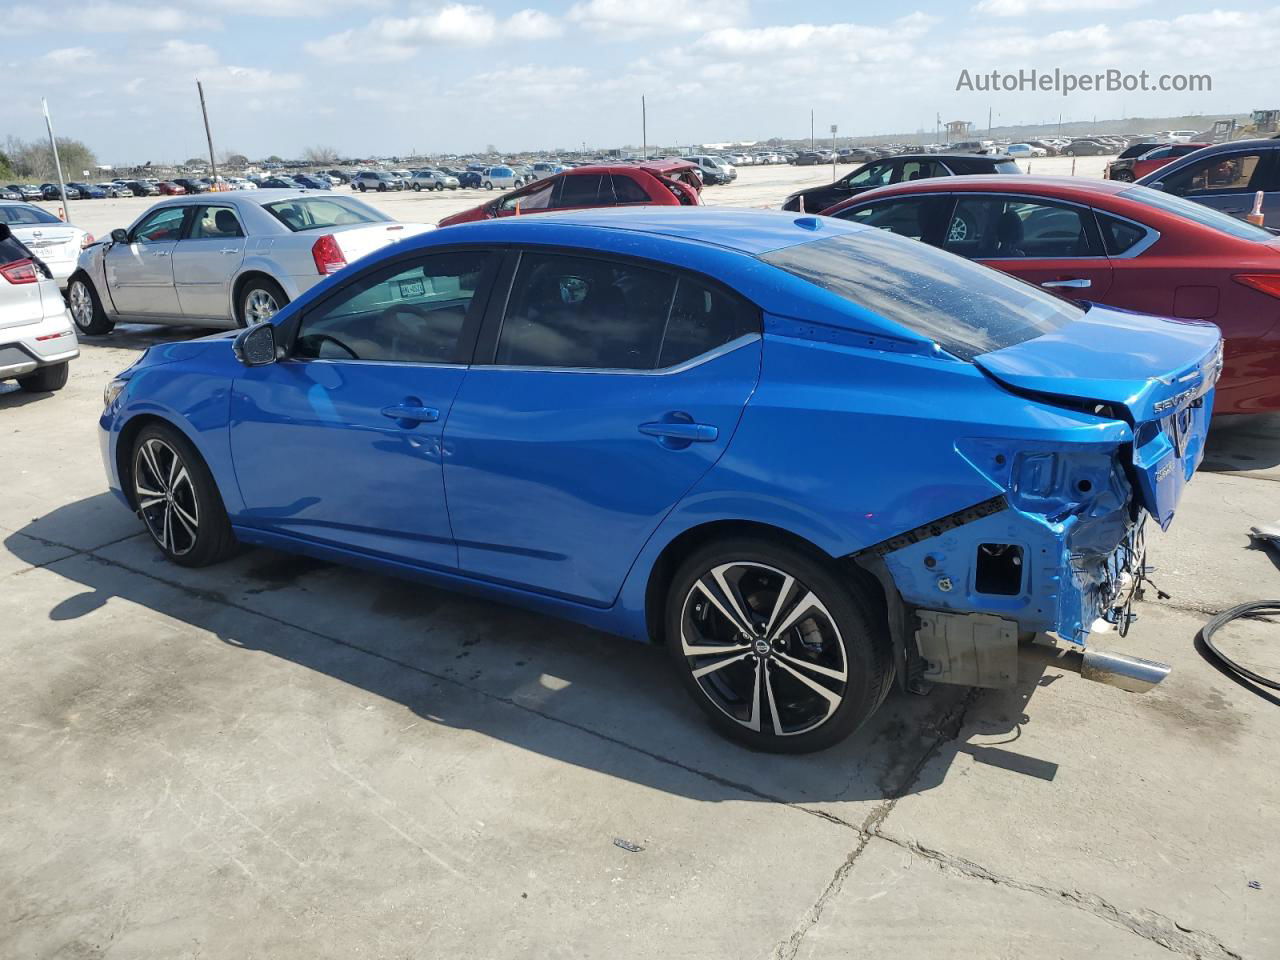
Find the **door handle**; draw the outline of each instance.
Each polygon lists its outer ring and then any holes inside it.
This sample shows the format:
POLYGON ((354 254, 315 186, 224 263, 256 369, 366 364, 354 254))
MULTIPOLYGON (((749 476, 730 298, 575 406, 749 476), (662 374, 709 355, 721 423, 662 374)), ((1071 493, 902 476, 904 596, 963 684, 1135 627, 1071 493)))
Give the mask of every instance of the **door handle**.
POLYGON ((1042 282, 1041 286, 1045 288, 1057 288, 1086 289, 1091 287, 1091 280, 1087 278, 1072 278, 1053 281, 1042 282))
POLYGON ((381 412, 383 416, 405 423, 434 422, 439 420, 439 409, 409 404, 398 404, 382 408, 381 412))
POLYGON ((169 252, 165 251, 157 251, 150 254, 154 257, 169 257, 169 252))
POLYGON ((242 251, 238 248, 222 248, 220 251, 221 254, 236 254, 242 251))
POLYGON ((681 421, 643 422, 638 428, 641 433, 662 439, 680 441, 685 443, 700 442, 715 442, 718 437, 718 428, 713 425, 681 421))

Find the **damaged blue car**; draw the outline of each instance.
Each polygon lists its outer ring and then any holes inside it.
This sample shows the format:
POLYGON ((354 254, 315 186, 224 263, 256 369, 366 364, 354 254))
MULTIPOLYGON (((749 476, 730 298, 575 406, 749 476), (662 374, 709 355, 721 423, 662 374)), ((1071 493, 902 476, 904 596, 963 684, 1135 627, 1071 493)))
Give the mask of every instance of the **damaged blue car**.
POLYGON ((1086 675, 1137 690, 1161 680, 1167 667, 1092 649, 1092 632, 1126 628, 1145 576, 1144 525, 1166 526, 1202 457, 1223 350, 1216 327, 1077 304, 929 246, 841 221, 771 212, 675 208, 589 211, 494 220, 433 231, 375 252, 315 286, 265 324, 189 342, 156 345, 108 386, 100 433, 110 485, 173 562, 202 567, 252 543, 465 590, 668 647, 678 678, 721 732, 756 749, 796 752, 829 747, 863 724, 891 690, 936 682, 1009 687, 1029 637, 1062 645, 1086 675))

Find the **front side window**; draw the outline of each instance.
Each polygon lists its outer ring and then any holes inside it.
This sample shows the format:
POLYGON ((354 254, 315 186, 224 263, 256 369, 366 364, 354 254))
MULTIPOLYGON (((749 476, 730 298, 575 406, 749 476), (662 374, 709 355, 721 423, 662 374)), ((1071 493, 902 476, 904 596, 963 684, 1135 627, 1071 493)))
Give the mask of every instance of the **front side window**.
POLYGON ((1087 209, 1027 200, 982 196, 964 196, 958 201, 945 234, 942 248, 970 259, 1068 258, 1095 256, 1087 209))
POLYGON ((231 207, 208 205, 196 209, 189 235, 189 239, 222 239, 243 237, 244 233, 236 213, 231 207))
POLYGON ((155 211, 146 217, 134 230, 131 238, 132 242, 150 243, 175 241, 179 238, 186 213, 186 206, 178 206, 165 208, 155 211))
POLYGON ((591 206, 599 205, 602 177, 598 174, 566 175, 554 206, 561 208, 591 206))
POLYGON ((836 217, 867 226, 885 230, 915 240, 926 240, 937 236, 941 223, 952 202, 952 197, 944 195, 908 197, 881 201, 835 213, 836 217))
POLYGON ((369 207, 351 198, 339 197, 300 197, 287 200, 274 201, 264 205, 265 209, 293 232, 323 229, 352 224, 386 222, 388 218, 369 207))
POLYGON ((1241 153, 1208 157, 1188 164, 1183 168, 1164 177, 1164 190, 1175 195, 1211 195, 1215 193, 1242 191, 1247 189, 1262 158, 1260 153, 1241 153))
POLYGON ((521 190, 503 199, 500 205, 500 210, 514 212, 517 208, 522 211, 542 210, 550 208, 554 191, 556 184, 554 180, 544 180, 535 183, 532 187, 521 190))
POLYGON ((301 359, 352 360, 411 363, 447 363, 466 362, 459 354, 464 326, 490 254, 470 251, 428 255, 365 275, 348 286, 338 296, 302 316, 292 355, 301 359))
POLYGON ((764 255, 762 260, 931 340, 963 361, 1052 332, 1084 316, 1081 307, 1004 273, 961 260, 928 245, 912 242, 883 231, 861 231, 796 245, 764 255))

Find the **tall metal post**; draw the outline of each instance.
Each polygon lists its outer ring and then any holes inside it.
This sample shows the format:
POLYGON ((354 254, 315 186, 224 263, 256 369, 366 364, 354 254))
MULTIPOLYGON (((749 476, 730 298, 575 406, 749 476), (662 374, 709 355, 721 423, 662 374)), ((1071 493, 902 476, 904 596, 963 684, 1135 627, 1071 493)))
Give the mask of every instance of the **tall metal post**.
POLYGON ((814 151, 815 144, 814 112, 811 108, 811 125, 810 148, 810 152, 814 151))
POLYGON ((214 152, 206 106, 202 84, 198 79, 196 83, 198 91, 209 152, 211 171, 211 178, 215 189, 218 189, 218 177, 214 152))
POLYGON ((70 220, 68 199, 55 137, 46 100, 42 97, 42 107, 47 127, 50 144, 55 166, 63 208, 63 214, 67 221, 70 220))
POLYGON ((646 98, 642 94, 642 160, 648 160, 647 149, 647 119, 646 98))

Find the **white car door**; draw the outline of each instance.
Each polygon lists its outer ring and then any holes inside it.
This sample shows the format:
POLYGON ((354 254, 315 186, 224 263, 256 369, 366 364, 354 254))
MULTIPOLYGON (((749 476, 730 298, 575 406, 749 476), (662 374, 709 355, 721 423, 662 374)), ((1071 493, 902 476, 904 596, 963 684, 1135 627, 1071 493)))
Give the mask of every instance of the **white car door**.
POLYGON ((211 203, 196 207, 185 236, 179 240, 173 253, 173 273, 178 302, 182 313, 190 317, 232 320, 230 284, 244 256, 246 244, 245 231, 235 208, 226 204, 211 203))
POLYGON ((131 231, 127 243, 113 243, 104 255, 104 266, 110 298, 120 313, 132 315, 178 315, 180 311, 174 283, 172 259, 188 208, 184 204, 156 208, 143 218, 131 231))

